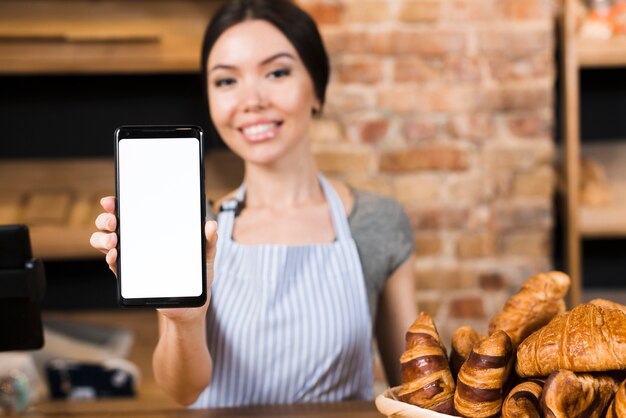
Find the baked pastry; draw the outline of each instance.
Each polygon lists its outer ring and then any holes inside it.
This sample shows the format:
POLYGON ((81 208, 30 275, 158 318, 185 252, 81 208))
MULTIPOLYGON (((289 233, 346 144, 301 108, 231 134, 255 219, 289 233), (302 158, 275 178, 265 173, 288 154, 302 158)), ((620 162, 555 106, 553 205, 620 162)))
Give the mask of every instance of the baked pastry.
POLYGON ((540 401, 544 384, 544 380, 535 379, 525 381, 515 386, 509 393, 503 403, 502 408, 502 418, 540 418, 543 416, 541 412, 540 401))
POLYGON ((622 418, 626 417, 626 380, 619 385, 616 393, 614 398, 609 407, 607 411, 606 418, 622 418))
POLYGON ((558 315, 547 325, 534 333, 524 340, 518 348, 516 370, 520 377, 545 376, 559 369, 566 369, 576 372, 593 372, 626 369, 626 316, 617 310, 603 308, 590 304, 581 304, 569 312, 558 315))
POLYGON ((411 326, 406 335, 406 350, 400 358, 402 385, 397 395, 399 400, 404 402, 435 411, 448 414, 453 414, 453 399, 455 387, 455 383, 450 371, 445 347, 442 343, 432 318, 426 313, 422 312, 411 326))
POLYGON ((477 418, 494 416, 500 413, 504 397, 505 387, 512 369, 513 355, 514 348, 510 338, 505 331, 496 331, 493 335, 478 343, 473 349, 467 360, 462 366, 458 374, 457 385, 454 397, 454 405, 457 412, 464 416, 477 418))
POLYGON ((496 330, 503 330, 508 333, 515 346, 519 345, 526 337, 549 322, 554 316, 565 311, 565 303, 563 299, 570 287, 571 279, 565 273, 554 271, 536 275, 526 280, 519 292, 508 299, 502 311, 498 313, 491 319, 488 331, 491 336, 496 330))
POLYGON ((599 375, 595 376, 587 373, 578 374, 568 370, 558 370, 549 375, 545 383, 541 400, 542 411, 546 417, 565 418, 599 418, 603 416, 618 386, 614 379, 607 375, 599 375))
POLYGON ((594 299, 588 302, 588 303, 605 308, 606 309, 613 309, 618 310, 626 314, 626 306, 609 300, 598 298, 599 299, 594 299))
POLYGON ((474 346, 480 341, 486 338, 486 336, 480 334, 470 326, 463 326, 456 329, 452 336, 451 341, 450 363, 450 367, 453 377, 456 377, 462 365, 470 355, 474 346))

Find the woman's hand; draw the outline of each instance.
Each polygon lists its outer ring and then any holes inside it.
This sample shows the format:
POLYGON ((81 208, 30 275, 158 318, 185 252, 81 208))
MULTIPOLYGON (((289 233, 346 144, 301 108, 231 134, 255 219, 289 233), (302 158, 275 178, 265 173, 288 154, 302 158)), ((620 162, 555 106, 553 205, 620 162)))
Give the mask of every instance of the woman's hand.
MULTIPOLYGON (((90 239, 90 245, 105 254, 105 258, 108 265, 112 272, 117 275, 116 269, 117 263, 117 244, 118 238, 116 233, 117 221, 115 214, 116 198, 111 196, 101 198, 100 203, 104 210, 104 212, 98 215, 95 222, 98 231, 93 233, 90 239)), ((204 317, 206 313, 210 299, 210 290, 213 279, 213 265, 216 251, 217 233, 216 231, 217 225, 215 221, 208 221, 205 225, 205 234, 207 241, 207 253, 206 257, 207 265, 207 301, 202 307, 196 308, 177 308, 159 309, 159 311, 164 317, 177 322, 186 322, 198 320, 204 317)))
POLYGON ((117 219, 115 215, 115 208, 116 202, 115 197, 111 196, 101 198, 100 203, 105 212, 98 215, 95 222, 98 232, 93 233, 90 239, 90 244, 95 248, 106 254, 105 258, 108 265, 116 276, 117 250, 117 234, 115 233, 117 225, 117 219))

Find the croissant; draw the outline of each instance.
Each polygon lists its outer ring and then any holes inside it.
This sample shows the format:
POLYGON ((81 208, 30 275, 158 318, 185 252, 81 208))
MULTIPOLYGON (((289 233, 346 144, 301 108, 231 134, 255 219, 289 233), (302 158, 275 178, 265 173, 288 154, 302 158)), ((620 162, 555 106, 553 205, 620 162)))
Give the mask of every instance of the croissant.
POLYGON ((519 384, 512 389, 504 401, 502 407, 502 418, 541 418, 542 416, 540 405, 540 400, 544 384, 543 380, 528 380, 519 384))
POLYGON ((432 318, 427 313, 421 313, 409 329, 406 335, 406 350, 400 357, 402 385, 398 393, 399 400, 424 408, 443 413, 453 414, 453 398, 455 387, 455 383, 449 368, 445 347, 442 343, 432 318))
POLYGON ((518 348, 516 369, 518 374, 523 377, 538 376, 546 376, 554 371, 561 369, 566 369, 576 372, 584 372, 618 370, 626 368, 626 316, 617 310, 603 308, 590 304, 581 304, 569 312, 558 315, 547 325, 534 333, 524 340, 518 348))
POLYGON ((600 375, 596 376, 586 373, 577 374, 568 370, 560 370, 552 373, 546 380, 541 400, 541 407, 546 417, 563 418, 599 418, 603 416, 606 409, 618 386, 614 379, 607 375, 600 375))
POLYGON ((626 417, 626 381, 623 381, 619 386, 616 393, 614 398, 609 407, 607 411, 606 418, 622 418, 626 417))
POLYGON ((515 346, 519 345, 526 337, 549 322, 555 315, 565 311, 565 304, 563 298, 569 290, 571 279, 565 273, 554 271, 546 273, 540 273, 526 280, 519 292, 508 299, 502 311, 496 314, 491 320, 489 326, 489 335, 500 329, 508 333, 515 346))
POLYGON ((626 314, 626 306, 609 300, 598 298, 599 299, 594 299, 588 302, 591 304, 602 307, 606 309, 615 309, 620 311, 626 314))
POLYGON ((456 378, 462 365, 470 355, 474 346, 480 341, 486 338, 486 336, 481 335, 471 327, 467 326, 463 326, 456 329, 452 336, 451 341, 450 366, 452 374, 456 378))
POLYGON ((504 395, 504 388, 512 369, 513 355, 513 347, 510 337, 503 331, 496 331, 493 335, 478 343, 473 349, 470 355, 459 371, 454 399, 455 410, 463 416, 477 418, 494 416, 500 413, 504 395))

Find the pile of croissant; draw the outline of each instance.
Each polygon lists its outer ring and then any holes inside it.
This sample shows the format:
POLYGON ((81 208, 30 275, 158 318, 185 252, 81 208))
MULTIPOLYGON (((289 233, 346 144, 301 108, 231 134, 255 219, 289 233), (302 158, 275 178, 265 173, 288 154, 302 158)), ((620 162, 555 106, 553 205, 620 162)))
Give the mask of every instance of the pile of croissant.
POLYGON ((567 311, 563 298, 569 290, 570 278, 564 273, 555 271, 539 274, 528 279, 518 293, 509 298, 502 310, 491 319, 487 336, 481 335, 470 327, 460 327, 452 336, 452 348, 449 359, 432 318, 427 314, 422 312, 406 333, 406 350, 400 359, 403 382, 396 395, 399 400, 427 409, 454 416, 478 418, 483 417, 546 417, 565 418, 626 417, 626 306, 602 299, 597 299, 567 311))

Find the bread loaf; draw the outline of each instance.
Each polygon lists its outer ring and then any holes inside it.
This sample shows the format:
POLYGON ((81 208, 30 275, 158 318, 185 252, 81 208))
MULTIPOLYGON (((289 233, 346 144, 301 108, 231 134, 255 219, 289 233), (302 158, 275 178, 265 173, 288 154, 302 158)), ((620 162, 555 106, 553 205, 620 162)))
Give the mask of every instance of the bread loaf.
POLYGON ((565 311, 565 304, 563 300, 569 289, 571 280, 565 273, 555 271, 546 273, 540 273, 526 280, 519 292, 508 299, 502 311, 495 315, 489 323, 489 335, 498 330, 502 330, 508 333, 514 345, 518 345, 529 335, 549 322, 554 316, 565 311))
POLYGON ((608 405, 616 391, 618 386, 614 379, 607 375, 593 375, 586 373, 577 374, 568 370, 558 370, 549 375, 545 383, 541 400, 541 406, 545 417, 550 418, 598 418, 603 417, 608 405))
POLYGON ((453 414, 453 398, 455 387, 455 383, 450 371, 445 347, 442 343, 432 318, 427 313, 421 313, 409 329, 406 335, 406 350, 400 358, 402 385, 397 395, 400 400, 420 407, 447 414, 453 414))
POLYGON ((544 381, 535 379, 522 382, 513 388, 509 393, 503 403, 502 410, 502 418, 540 418, 543 416, 541 412, 540 402, 544 381))
POLYGON ((470 355, 474 346, 479 342, 486 338, 486 336, 480 334, 471 327, 467 326, 463 326, 456 329, 452 336, 451 341, 450 366, 453 377, 457 377, 459 371, 462 365, 470 355))
POLYGON ((462 366, 458 375, 457 386, 454 397, 454 405, 456 410, 464 416, 476 418, 491 417, 500 413, 504 395, 504 389, 512 368, 513 354, 513 347, 510 337, 503 331, 496 331, 493 335, 478 343, 473 349, 467 360, 462 366))
POLYGON ((590 304, 581 304, 568 313, 560 314, 547 325, 534 333, 524 340, 518 348, 516 370, 521 377, 545 376, 559 369, 566 369, 576 372, 595 372, 613 370, 618 370, 626 368, 626 316, 617 310, 603 308, 590 304))
POLYGON ((626 418, 626 380, 620 384, 618 389, 613 400, 610 405, 607 411, 606 418, 626 418))

